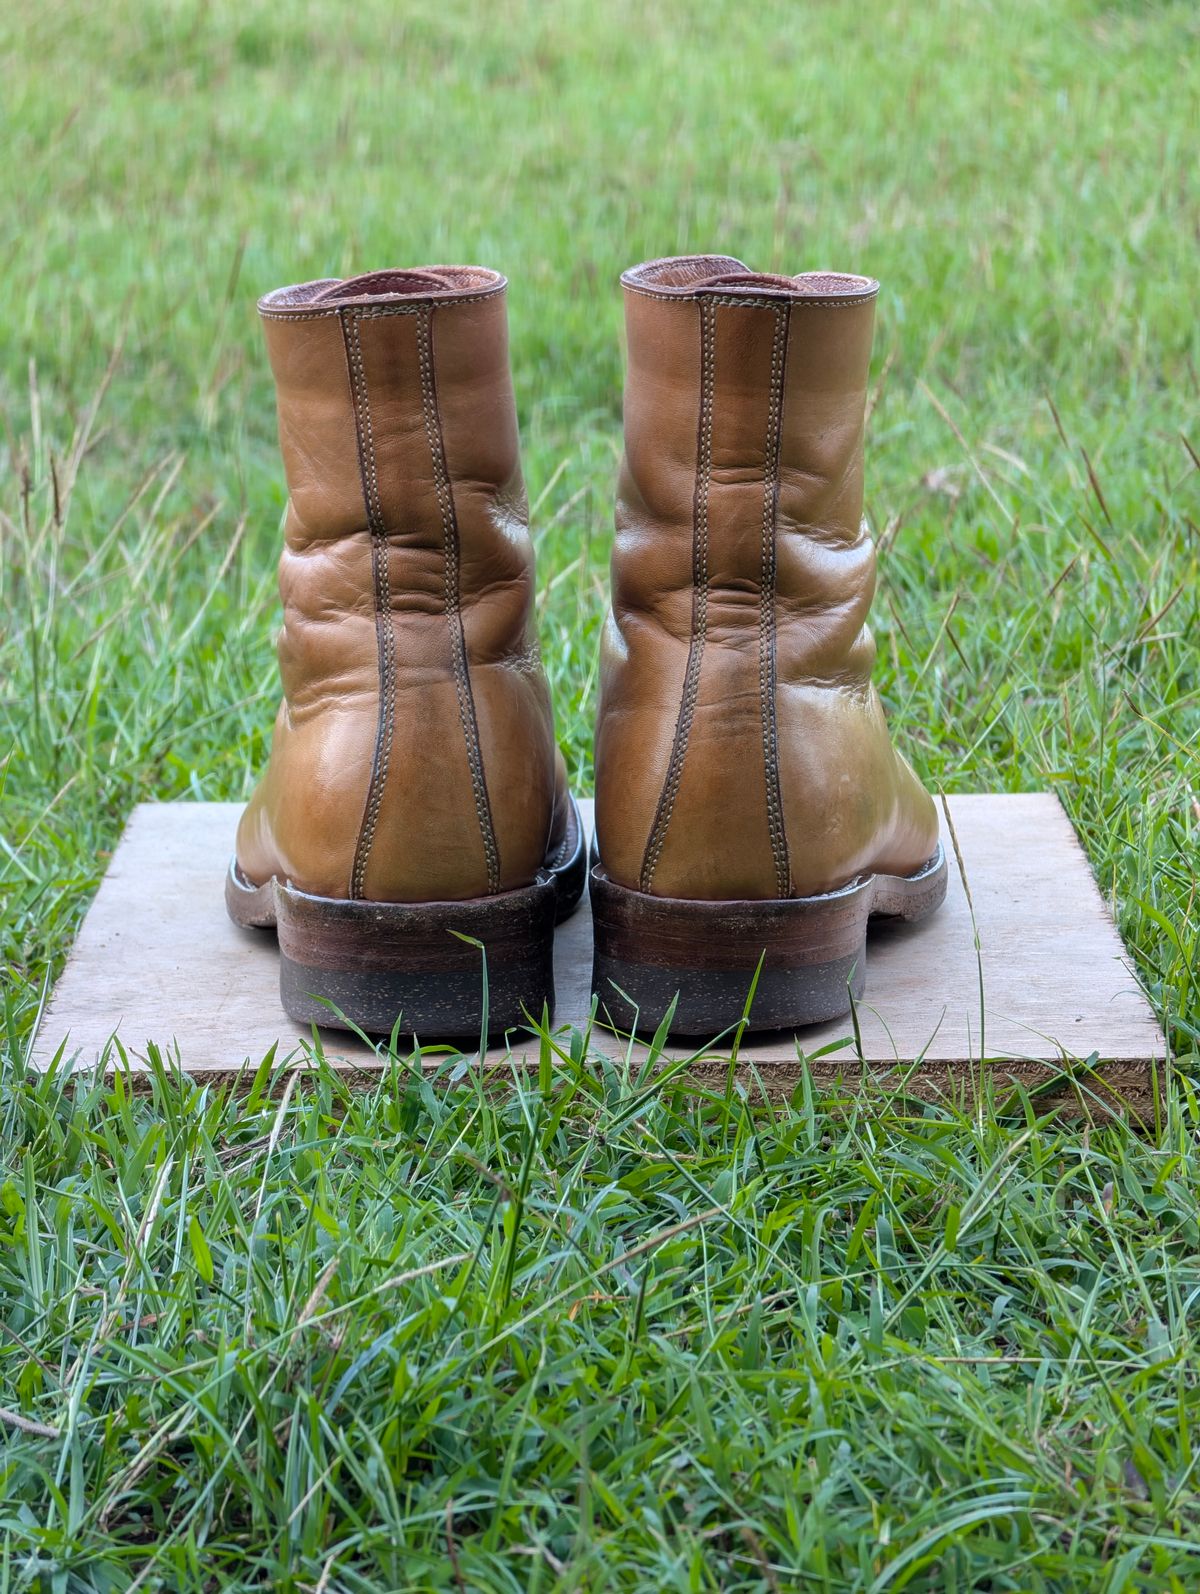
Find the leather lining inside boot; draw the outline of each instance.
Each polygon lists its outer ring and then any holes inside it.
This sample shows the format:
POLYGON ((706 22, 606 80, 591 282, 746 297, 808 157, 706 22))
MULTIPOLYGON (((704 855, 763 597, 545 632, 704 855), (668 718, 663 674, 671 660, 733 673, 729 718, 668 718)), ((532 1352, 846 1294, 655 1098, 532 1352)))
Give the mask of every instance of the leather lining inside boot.
POLYGON ((649 261, 625 272, 622 280, 629 285, 687 297, 698 292, 729 290, 804 297, 869 298, 878 292, 878 283, 872 278, 856 274, 816 271, 789 276, 778 273, 755 272, 733 257, 714 255, 700 255, 649 261))
POLYGON ((444 291, 455 286, 438 274, 423 268, 408 269, 391 269, 363 274, 337 282, 317 293, 310 302, 315 305, 341 302, 345 300, 366 297, 386 296, 390 297, 444 291))
POLYGON ((339 305, 366 300, 430 296, 449 297, 460 294, 496 291, 504 286, 505 278, 498 273, 479 266, 439 265, 410 268, 391 268, 360 274, 347 279, 323 279, 282 288, 266 295, 260 303, 264 310, 273 311, 317 308, 333 310, 339 305))

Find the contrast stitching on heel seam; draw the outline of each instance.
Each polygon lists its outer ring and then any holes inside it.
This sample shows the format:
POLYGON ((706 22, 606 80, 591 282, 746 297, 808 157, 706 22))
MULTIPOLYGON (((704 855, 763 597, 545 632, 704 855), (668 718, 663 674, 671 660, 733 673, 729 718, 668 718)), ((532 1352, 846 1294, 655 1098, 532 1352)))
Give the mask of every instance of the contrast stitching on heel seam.
POLYGON ((759 631, 759 678, 768 823, 779 898, 790 896, 790 865, 780 789, 776 693, 777 689, 776 631, 776 544, 779 492, 779 472, 785 367, 791 306, 786 304, 776 311, 771 363, 770 396, 765 455, 759 631))
POLYGON ((460 599, 460 541, 452 488, 450 484, 434 373, 432 327, 432 306, 425 305, 418 315, 418 344, 424 423, 433 466, 434 484, 442 520, 444 577, 443 602, 449 633, 457 699, 466 748, 477 815, 486 858, 489 894, 496 894, 500 888, 500 863, 490 802, 485 779, 476 712, 470 681, 460 599))
POLYGON ((339 313, 348 363, 364 504, 370 534, 378 665, 379 705, 371 774, 351 872, 350 897, 361 900, 365 893, 365 876, 388 774, 395 719, 396 668, 388 554, 388 531, 383 516, 365 370, 358 327, 359 315, 350 310, 339 313))
POLYGON ((691 637, 681 700, 666 776, 654 816, 641 871, 640 887, 643 892, 650 893, 677 797, 698 696, 703 654, 707 636, 708 581, 708 502, 711 471, 715 369, 715 307, 711 301, 700 304, 701 358, 701 392, 697 434, 697 457, 693 504, 693 605, 691 637))

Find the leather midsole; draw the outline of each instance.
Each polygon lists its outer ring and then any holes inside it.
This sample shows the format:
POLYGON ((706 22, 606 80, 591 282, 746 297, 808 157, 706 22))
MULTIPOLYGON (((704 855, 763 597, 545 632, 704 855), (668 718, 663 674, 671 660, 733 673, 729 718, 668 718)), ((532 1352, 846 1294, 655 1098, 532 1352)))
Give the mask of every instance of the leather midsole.
POLYGON ((793 969, 852 955, 863 945, 868 921, 875 916, 917 921, 933 911, 944 898, 947 879, 946 857, 939 846, 938 854, 912 876, 866 875, 833 892, 812 897, 717 902, 652 896, 612 881, 594 854, 589 882, 597 957, 655 967, 702 971, 754 970, 762 959, 763 968, 793 969))

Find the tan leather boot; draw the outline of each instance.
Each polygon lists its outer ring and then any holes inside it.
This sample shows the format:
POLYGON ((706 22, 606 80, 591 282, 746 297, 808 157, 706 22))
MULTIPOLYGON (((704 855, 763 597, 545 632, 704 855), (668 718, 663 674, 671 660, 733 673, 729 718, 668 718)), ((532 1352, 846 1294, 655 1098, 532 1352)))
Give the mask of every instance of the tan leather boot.
POLYGON ((862 522, 864 412, 877 282, 854 275, 759 275, 727 256, 650 261, 624 275, 628 352, 624 439, 596 745, 598 851, 590 877, 596 937, 594 984, 602 1006, 621 1027, 655 1027, 678 995, 673 1030, 712 1034, 739 1018, 761 957, 752 1028, 794 1027, 844 1014, 864 988, 866 925, 873 914, 915 919, 933 910, 945 894, 946 874, 934 804, 890 741, 871 673, 876 650, 866 623, 875 584, 875 548, 862 522))
POLYGON ((474 1033, 483 1019, 483 959, 466 935, 486 948, 490 1029, 502 1029, 553 1005, 553 925, 577 903, 586 873, 578 814, 568 792, 532 617, 533 567, 507 348, 505 278, 478 267, 431 267, 281 288, 259 302, 277 393, 279 432, 289 491, 279 583, 286 617, 278 648, 283 691, 268 767, 242 818, 225 897, 237 923, 278 928, 283 1005, 296 1020, 429 1034, 474 1033))

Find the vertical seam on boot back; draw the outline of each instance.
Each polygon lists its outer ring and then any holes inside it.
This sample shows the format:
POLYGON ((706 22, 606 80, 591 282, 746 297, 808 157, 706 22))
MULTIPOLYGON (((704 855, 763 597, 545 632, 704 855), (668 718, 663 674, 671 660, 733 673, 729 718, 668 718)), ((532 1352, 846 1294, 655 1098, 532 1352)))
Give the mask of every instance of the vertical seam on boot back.
POLYGON ((357 313, 345 310, 339 314, 349 369, 358 456, 365 509, 370 535, 378 667, 379 705, 371 773, 356 844, 349 887, 351 898, 361 899, 365 891, 365 874, 376 831, 389 765, 394 728, 396 680, 395 647, 388 562, 388 538, 379 491, 376 455, 357 313))
POLYGON ((776 637, 776 543, 783 399, 790 306, 785 305, 775 311, 775 316, 765 457, 759 628, 759 677, 768 824, 779 898, 790 896, 790 865, 780 790, 776 693, 777 683, 776 637))
POLYGON ((465 742, 476 810, 486 859, 489 894, 500 891, 500 863, 490 802, 485 779, 476 712, 469 676, 460 594, 460 541, 454 501, 446 460, 443 431, 437 397, 433 356, 432 307, 426 304, 418 313, 418 343, 424 422, 433 467, 434 483, 442 521, 444 578, 443 603, 449 633, 457 700, 465 742))
POLYGON ((666 837, 680 785, 697 699, 707 630, 708 584, 708 505, 712 449, 716 310, 711 300, 700 304, 701 372, 700 406, 697 427, 697 458, 693 499, 693 594, 692 631, 679 712, 666 775, 648 838, 641 873, 640 888, 649 894, 666 837))

